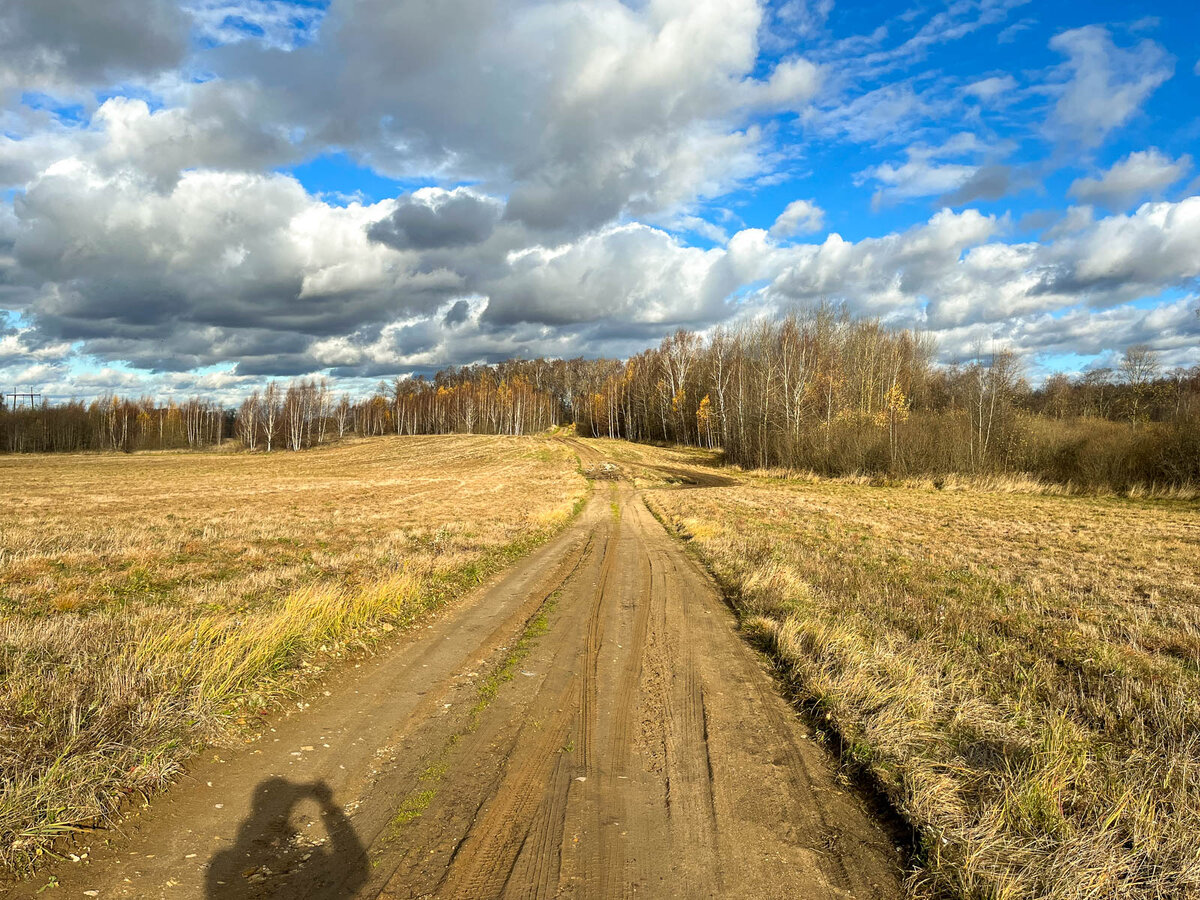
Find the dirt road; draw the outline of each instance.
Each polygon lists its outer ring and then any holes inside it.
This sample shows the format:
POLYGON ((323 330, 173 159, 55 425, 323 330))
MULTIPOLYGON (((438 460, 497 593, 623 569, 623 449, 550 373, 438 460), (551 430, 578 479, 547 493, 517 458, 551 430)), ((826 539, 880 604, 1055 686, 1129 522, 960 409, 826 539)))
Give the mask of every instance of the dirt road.
MULTIPOLYGON (((231 898, 620 897, 888 898, 901 896, 896 850, 850 790, 839 784, 833 764, 782 698, 760 658, 736 635, 733 617, 706 576, 650 515, 628 480, 600 481, 586 510, 567 531, 500 578, 386 652, 331 680, 311 706, 277 722, 259 741, 232 752, 210 752, 179 785, 102 846, 98 838, 84 863, 59 863, 12 895, 33 898, 52 873, 58 880, 57 897, 231 898)), ((579 444, 586 464, 600 464, 593 451, 579 444)))

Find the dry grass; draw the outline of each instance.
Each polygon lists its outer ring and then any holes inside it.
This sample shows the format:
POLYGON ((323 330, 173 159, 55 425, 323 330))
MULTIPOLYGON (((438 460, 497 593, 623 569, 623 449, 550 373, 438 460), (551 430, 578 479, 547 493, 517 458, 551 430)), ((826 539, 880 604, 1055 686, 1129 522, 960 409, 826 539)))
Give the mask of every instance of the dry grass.
MULTIPOLYGON (((1041 494, 1051 496, 1085 496, 1109 498, 1121 496, 1136 499, 1165 500, 1200 500, 1200 486, 1185 484, 1136 484, 1119 491, 1109 487, 1090 487, 1066 481, 1062 482, 1041 479, 1029 474, 1017 472, 1004 474, 918 476, 894 477, 879 473, 864 473, 835 476, 825 476, 810 470, 798 471, 781 468, 753 469, 754 475, 799 482, 860 485, 879 487, 900 487, 923 490, 966 491, 973 493, 998 493, 1041 494)), ((741 467, 731 467, 741 472, 741 467)))
POLYGON ((226 740, 297 686, 301 670, 315 673, 461 592, 565 523, 586 489, 575 458, 559 446, 536 439, 467 437, 375 438, 300 454, 173 454, 0 457, 0 688, 0 862, 19 872, 64 832, 104 821, 125 796, 162 787, 200 742, 226 740))
MULTIPOLYGON (((946 893, 975 898, 1180 898, 1200 895, 1200 506, 1186 501, 1048 495, 1036 485, 954 483, 954 490, 742 474, 736 486, 648 492, 655 513, 687 537, 737 601, 745 627, 762 639, 782 663, 798 692, 846 755, 871 772, 917 831, 920 867, 911 885, 917 894, 946 893)), ((659 450, 659 461, 681 462, 677 455, 659 450)))

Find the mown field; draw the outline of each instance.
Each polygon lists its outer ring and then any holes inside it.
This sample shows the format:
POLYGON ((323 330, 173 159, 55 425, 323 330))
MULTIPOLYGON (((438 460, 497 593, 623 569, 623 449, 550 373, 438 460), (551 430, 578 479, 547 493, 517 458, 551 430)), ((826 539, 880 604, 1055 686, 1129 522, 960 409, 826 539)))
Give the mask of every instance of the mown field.
POLYGON ((0 865, 19 872, 64 832, 102 822, 124 798, 154 791, 169 781, 200 743, 230 740, 313 675, 460 593, 564 524, 587 490, 574 456, 560 445, 536 439, 454 436, 419 438, 378 438, 295 454, 183 453, 0 457, 0 837, 0 865))
MULTIPOLYGON (((636 466, 655 514, 690 542, 736 602, 745 629, 774 655, 800 699, 846 758, 872 775, 917 833, 915 893, 984 898, 1176 898, 1200 896, 1200 503, 1180 501, 1056 495, 1021 482, 873 485, 869 482, 733 473, 733 485, 687 489, 661 470, 636 466)), ((673 466, 702 456, 600 442, 630 463, 673 466)))

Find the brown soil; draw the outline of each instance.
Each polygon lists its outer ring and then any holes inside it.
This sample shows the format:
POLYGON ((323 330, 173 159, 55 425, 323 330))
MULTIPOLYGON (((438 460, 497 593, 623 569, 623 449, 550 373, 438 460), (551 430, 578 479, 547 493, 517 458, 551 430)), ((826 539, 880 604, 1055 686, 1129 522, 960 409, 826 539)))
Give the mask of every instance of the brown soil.
MULTIPOLYGON (((900 863, 895 847, 779 692, 763 660, 735 634, 735 621, 710 580, 654 520, 627 479, 597 484, 596 497, 563 535, 396 646, 325 684, 322 696, 237 751, 207 753, 185 780, 116 833, 93 841, 85 861, 50 865, 37 880, 13 889, 12 896, 34 898, 52 873, 59 885, 49 896, 176 898, 626 897, 889 898, 902 896, 900 863)), ((576 445, 588 467, 605 463, 594 450, 576 445)))

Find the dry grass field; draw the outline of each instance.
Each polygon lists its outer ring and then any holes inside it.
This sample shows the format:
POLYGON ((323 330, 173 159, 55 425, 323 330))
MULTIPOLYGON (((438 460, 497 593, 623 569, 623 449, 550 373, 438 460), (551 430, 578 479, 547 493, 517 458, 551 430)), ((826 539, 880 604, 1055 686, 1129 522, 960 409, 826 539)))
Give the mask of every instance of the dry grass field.
POLYGON ((564 524, 587 490, 574 456, 562 446, 530 438, 457 437, 377 438, 296 454, 199 454, 0 456, 0 785, 0 862, 19 871, 62 833, 101 822, 126 797, 150 792, 168 781, 200 743, 228 739, 293 692, 306 673, 315 673, 460 593, 564 524))
MULTIPOLYGON (((679 489, 663 468, 639 468, 654 512, 690 541, 738 605, 744 628, 767 647, 837 749, 872 774, 917 833, 919 869, 912 884, 917 894, 945 892, 971 898, 1176 898, 1200 896, 1200 504, 1184 501, 1050 495, 1026 483, 872 486, 869 482, 733 473, 734 485, 679 489)), ((624 462, 663 467, 698 456, 598 442, 624 462)))

